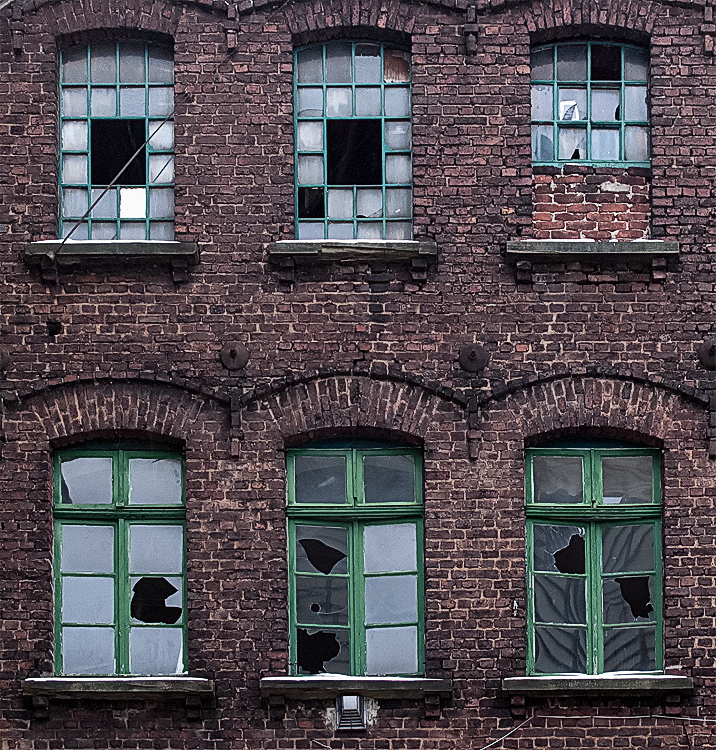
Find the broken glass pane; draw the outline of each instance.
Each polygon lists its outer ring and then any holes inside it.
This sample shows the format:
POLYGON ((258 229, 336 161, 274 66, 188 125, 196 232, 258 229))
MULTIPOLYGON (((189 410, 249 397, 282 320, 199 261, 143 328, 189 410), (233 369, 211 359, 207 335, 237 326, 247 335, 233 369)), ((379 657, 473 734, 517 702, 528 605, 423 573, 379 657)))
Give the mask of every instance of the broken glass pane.
POLYGON ((629 126, 625 128, 625 160, 637 162, 641 161, 647 161, 649 157, 649 127, 641 127, 629 126))
MULTIPOLYGON (((145 459, 137 458, 129 460, 129 503, 136 505, 159 504, 182 504, 182 463, 180 459, 169 458, 157 459, 145 459)), ((172 192, 170 191, 155 191, 159 192, 172 192)))
POLYGON ((326 672, 341 674, 350 674, 349 630, 345 629, 327 630, 329 629, 298 628, 296 641, 297 649, 297 665, 300 673, 307 674, 316 674, 326 672))
POLYGON ((182 588, 183 584, 182 578, 147 577, 131 579, 132 596, 130 607, 131 617, 136 621, 151 623, 175 624, 181 620, 183 600, 182 588))
POLYGON ((119 55, 120 67, 120 75, 119 79, 121 83, 143 83, 145 79, 145 48, 144 44, 133 42, 122 42, 120 45, 119 55))
POLYGON ((62 632, 62 646, 63 674, 113 674, 115 670, 114 649, 114 629, 110 627, 63 627, 62 632))
POLYGON ((386 239, 401 240, 412 240, 412 226, 411 222, 389 222, 386 226, 386 239))
POLYGON ((549 623, 586 624, 585 579, 579 579, 537 575, 534 580, 535 621, 549 623))
POLYGON ((181 574, 183 566, 183 527, 178 525, 150 525, 130 524, 129 565, 131 573, 181 574))
POLYGON ((161 240, 170 241, 174 240, 174 225, 173 221, 167 222, 150 222, 150 240, 161 240))
POLYGON ((383 181, 382 158, 382 130, 380 120, 351 119, 353 120, 327 120, 327 180, 330 185, 380 185, 383 181))
POLYGON ((625 119, 628 121, 645 121, 648 119, 647 108, 647 90, 646 86, 627 86, 625 89, 625 119))
POLYGON ((87 89, 84 87, 80 88, 63 88, 62 93, 62 112, 64 117, 85 117, 87 113, 87 89))
POLYGON ((648 51, 641 49, 637 49, 626 47, 624 49, 625 80, 630 81, 646 81, 648 73, 649 61, 648 51))
POLYGON ((87 138, 87 121, 64 121, 62 124, 62 148, 65 150, 86 150, 88 141, 87 138))
POLYGON ((119 192, 120 194, 120 218, 126 219, 137 218, 145 218, 146 214, 146 188, 121 188, 119 192))
POLYGON ((323 90, 320 88, 304 88, 302 87, 298 89, 298 117, 318 117, 323 115, 323 90))
POLYGON ((328 238, 331 239, 340 240, 353 239, 353 223, 348 223, 330 222, 328 226, 328 238))
POLYGON ((356 99, 356 115, 360 117, 363 116, 380 116, 381 112, 381 91, 379 87, 367 87, 365 88, 357 88, 355 93, 356 99))
POLYGON ((573 526, 564 526, 540 524, 533 524, 534 570, 539 571, 571 573, 576 574, 585 572, 584 536, 585 532, 584 528, 573 526))
POLYGON ((329 88, 326 92, 326 117, 349 117, 353 114, 352 99, 352 90, 348 88, 339 87, 341 88, 329 88))
POLYGON ((363 461, 365 497, 365 503, 414 502, 415 468, 414 457, 409 455, 395 456, 364 456, 363 461))
POLYGON ((325 575, 332 574, 347 574, 347 529, 342 527, 314 526, 296 525, 296 571, 301 572, 321 573, 325 575))
POLYGON ((114 578, 96 577, 76 577, 65 576, 62 580, 62 619, 64 623, 91 624, 114 624, 114 578))
POLYGON ((581 503, 583 499, 582 457, 578 456, 543 456, 533 456, 532 468, 533 474, 533 490, 534 502, 539 503, 566 504, 581 503))
POLYGON ((328 217, 332 219, 341 218, 353 218, 353 191, 342 189, 328 189, 328 217))
POLYGON ((171 50, 163 47, 153 46, 149 46, 149 71, 148 81, 154 83, 172 83, 174 79, 174 73, 173 54, 171 50))
POLYGON ((654 610, 651 593, 654 586, 654 576, 623 576, 611 579, 603 579, 603 602, 604 622, 608 624, 617 623, 629 623, 640 620, 654 620, 654 610))
POLYGON ((83 189, 75 189, 67 188, 63 190, 62 201, 62 213, 63 217, 75 217, 79 218, 83 217, 88 208, 87 190, 83 189))
POLYGON ((535 662, 535 672, 548 674, 571 673, 586 673, 586 630, 579 628, 556 627, 550 626, 536 626, 534 636, 535 662))
POLYGON ((116 90, 113 88, 93 88, 91 91, 91 117, 114 117, 116 114, 116 90))
POLYGON ((93 84, 102 83, 115 83, 117 78, 116 65, 116 47, 114 42, 108 43, 99 43, 91 45, 90 50, 90 60, 91 80, 93 84))
POLYGON ((559 88, 559 95, 558 116, 561 121, 572 121, 585 120, 587 116, 587 98, 586 89, 566 88, 559 88))
POLYGON ((165 184, 174 182, 174 157, 171 155, 149 155, 149 182, 165 184))
POLYGON ((149 194, 150 203, 149 210, 149 216, 152 218, 172 218, 174 215, 174 191, 171 189, 150 189, 149 194))
POLYGON ((164 117, 170 114, 173 108, 173 90, 169 87, 151 87, 148 93, 148 112, 149 116, 158 117, 164 117))
POLYGON ((656 670, 655 649, 655 631, 653 627, 623 628, 606 628, 604 632, 604 670, 608 672, 615 671, 652 671, 656 670))
POLYGON ((622 456, 620 457, 604 457, 602 461, 603 483, 603 504, 629 503, 628 504, 652 502, 653 485, 652 456, 622 456))
POLYGON ((99 199, 92 211, 92 218, 109 219, 117 218, 117 193, 116 189, 112 188, 105 192, 104 189, 92 189, 91 194, 92 204, 99 199))
POLYGON ((313 47, 299 50, 296 55, 297 71, 297 77, 298 83, 322 83, 323 79, 322 64, 322 47, 313 47))
POLYGON ((296 617, 298 622, 317 626, 330 625, 348 625, 348 579, 329 576, 300 576, 296 576, 296 617))
POLYGON ((181 628, 131 627, 129 641, 130 655, 130 670, 132 674, 153 675, 162 675, 179 674, 183 672, 183 633, 181 628))
POLYGON ((586 129, 560 128, 559 133, 559 159, 564 160, 582 160, 587 158, 586 147, 586 129))
POLYGON ((76 504, 108 504, 112 502, 112 457, 81 457, 61 462, 61 502, 76 504))
POLYGON ((620 97, 619 90, 611 89, 592 89, 592 121, 614 121, 620 119, 619 115, 620 97))
POLYGON ((559 45, 557 49, 557 76, 559 81, 586 81, 587 65, 587 48, 583 43, 578 45, 559 45))
POLYGON ((373 628, 366 630, 366 675, 374 675, 412 674, 418 671, 417 654, 417 627, 413 626, 401 627, 373 628))
POLYGON ((323 168, 323 156, 298 155, 298 180, 300 185, 322 183, 324 175, 323 168))
POLYGON ((81 45, 67 49, 62 51, 62 65, 61 69, 62 75, 62 81, 64 84, 73 83, 83 83, 87 81, 87 62, 86 47, 81 45))
POLYGON ((409 54, 405 51, 384 49, 384 66, 383 77, 385 83, 400 83, 409 82, 410 78, 410 61, 409 54))
POLYGON ((620 159, 619 145, 619 130, 615 129, 605 129, 593 128, 591 135, 591 159, 598 161, 615 161, 620 159))
POLYGON ((531 76, 532 80, 551 80, 554 78, 553 61, 553 50, 550 48, 534 51, 532 52, 531 59, 531 76))
POLYGON ((346 503, 346 469, 344 456, 295 456, 295 502, 300 503, 318 503, 341 504, 346 503))
POLYGON ((541 125, 537 126, 532 126, 532 158, 536 161, 552 161, 554 157, 553 127, 549 125, 541 125))
POLYGON ((385 116, 390 117, 408 117, 410 114, 410 92, 408 87, 392 87, 385 89, 385 116))
POLYGON ((654 532, 652 524, 635 524, 627 526, 613 526, 604 528, 602 533, 603 547, 603 569, 605 573, 648 571, 654 570, 654 532))
POLYGON ((373 44, 356 44, 355 49, 355 83, 381 83, 381 75, 380 46, 373 44))
POLYGON ((411 128, 409 122, 401 121, 385 121, 385 144, 387 149, 392 150, 409 150, 411 147, 411 128))
POLYGON ((299 151, 323 151, 323 125, 321 121, 303 121, 298 123, 297 136, 299 151))
POLYGON ((351 45, 346 43, 333 43, 326 46, 326 74, 325 79, 327 83, 350 83, 352 79, 351 66, 351 45))
POLYGON ((538 120, 551 120, 553 117, 553 87, 549 85, 538 84, 531 87, 531 118, 533 121, 538 120))
POLYGON ((414 523, 370 525, 364 528, 364 570, 365 574, 389 572, 414 572, 417 568, 417 561, 416 528, 414 523))
POLYGON ((151 150, 160 151, 172 150, 174 147, 174 123, 170 121, 161 123, 154 121, 150 121, 148 130, 151 136, 147 144, 151 150))
POLYGON ((388 154, 385 158, 385 171, 386 183, 395 184, 410 184, 412 178, 411 155, 397 154, 388 154))
POLYGON ((140 185, 146 183, 146 171, 144 145, 146 125, 144 119, 115 119, 111 120, 93 119, 91 123, 91 172, 93 185, 107 185, 117 178, 117 185, 140 185), (118 178, 118 176, 128 161, 130 163, 118 178))
POLYGON ((358 218, 377 218, 382 217, 382 190, 369 188, 357 188, 357 207, 356 214, 358 218))
POLYGON ((382 231, 383 229, 382 222, 360 222, 357 226, 357 238, 361 239, 376 240, 383 238, 382 231))
POLYGON ((146 237, 146 230, 144 222, 122 222, 120 225, 120 239, 125 240, 144 240, 146 237))
MULTIPOLYGON (((304 187, 298 187, 298 212, 299 218, 325 218, 324 197, 324 189, 321 187, 308 188, 304 187)), ((299 226, 299 232, 305 232, 313 227, 317 232, 321 232, 312 238, 323 238, 323 224, 303 224, 299 226)), ((309 239, 310 237, 301 235, 298 239, 309 239)))
POLYGON ((591 50, 591 81, 617 81, 621 80, 621 46, 609 45, 592 45, 591 50))
POLYGON ((370 577, 365 578, 365 619, 367 625, 414 622, 418 619, 417 575, 400 575, 398 576, 370 577))
POLYGON ((87 156, 81 155, 64 155, 62 160, 63 182, 67 184, 87 183, 87 168, 88 160, 87 156))
POLYGON ((386 196, 386 216, 389 218, 397 218, 408 217, 411 215, 412 203, 412 193, 411 189, 397 188, 389 188, 385 190, 386 196))

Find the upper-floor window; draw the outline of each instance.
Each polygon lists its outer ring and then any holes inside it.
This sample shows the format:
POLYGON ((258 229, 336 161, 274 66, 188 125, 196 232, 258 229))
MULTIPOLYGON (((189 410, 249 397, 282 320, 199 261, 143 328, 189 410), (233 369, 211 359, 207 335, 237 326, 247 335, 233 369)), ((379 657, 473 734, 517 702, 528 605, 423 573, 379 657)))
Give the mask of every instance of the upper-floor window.
POLYGON ((157 44, 132 41, 94 43, 68 48, 61 51, 60 234, 76 240, 172 240, 174 236, 174 194, 173 55, 171 49, 157 44), (91 205, 98 200, 89 216, 83 219, 91 205))
POLYGON ((381 239, 412 240, 412 191, 410 58, 407 51, 376 43, 336 41, 298 49, 295 55, 295 139, 297 235, 299 239, 381 239))
POLYGON ((629 45, 590 41, 553 43, 532 50, 532 159, 535 164, 557 164, 574 161, 608 165, 648 165, 650 156, 647 92, 649 57, 646 49, 629 45))

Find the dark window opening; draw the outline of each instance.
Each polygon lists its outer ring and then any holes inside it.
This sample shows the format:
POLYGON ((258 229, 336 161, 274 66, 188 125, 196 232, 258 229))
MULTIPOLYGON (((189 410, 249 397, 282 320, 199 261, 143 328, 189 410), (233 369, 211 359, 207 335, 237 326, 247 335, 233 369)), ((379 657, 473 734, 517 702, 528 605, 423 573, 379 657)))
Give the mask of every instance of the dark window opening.
POLYGON ((383 185, 382 156, 382 128, 380 120, 353 119, 349 120, 327 120, 327 176, 329 185, 383 185))
POLYGON ((309 188, 300 187, 298 190, 298 214, 299 218, 306 218, 321 219, 325 217, 324 198, 324 189, 315 187, 309 188))
POLYGON ((133 587, 134 594, 131 601, 130 612, 132 617, 146 623, 152 623, 175 624, 181 616, 182 611, 180 607, 168 607, 165 602, 166 598, 179 591, 176 587, 164 578, 155 578, 143 577, 133 587))
POLYGON ((310 674, 317 674, 325 671, 324 663, 333 659, 340 653, 340 645, 334 633, 321 631, 311 634, 305 629, 297 628, 297 662, 299 669, 310 674))
POLYGON ((646 575, 637 577, 621 577, 613 579, 620 585, 620 593, 629 606, 632 614, 636 618, 648 618, 649 614, 654 611, 651 601, 651 596, 649 588, 649 579, 646 575))
POLYGON ((617 46, 597 45, 593 45, 591 49, 591 81, 621 81, 621 47, 617 46))
POLYGON ((568 546, 554 553, 555 565, 560 573, 574 574, 585 574, 585 543, 584 538, 576 534, 571 537, 568 546))
POLYGON ((137 150, 143 147, 119 178, 116 185, 146 185, 146 163, 144 143, 146 139, 145 119, 115 119, 109 120, 91 119, 91 185, 107 185, 111 183, 137 150))
POLYGON ((347 557, 345 553, 316 539, 299 539, 298 542, 303 548, 310 563, 319 571, 327 575, 331 573, 336 564, 347 557))

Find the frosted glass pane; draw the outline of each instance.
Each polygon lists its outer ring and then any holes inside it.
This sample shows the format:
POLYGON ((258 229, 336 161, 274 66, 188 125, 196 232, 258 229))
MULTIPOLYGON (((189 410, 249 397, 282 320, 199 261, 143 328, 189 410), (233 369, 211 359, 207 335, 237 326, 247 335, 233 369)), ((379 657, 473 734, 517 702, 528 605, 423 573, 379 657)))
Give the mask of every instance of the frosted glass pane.
POLYGON ((609 628, 604 630, 604 671, 652 671, 656 670, 655 647, 655 627, 644 627, 642 628, 609 628))
POLYGON ((620 94, 618 90, 604 89, 606 90, 593 89, 592 94, 592 121, 612 121, 619 120, 620 94))
POLYGON ((386 183, 399 184, 410 184, 412 179, 412 174, 411 159, 410 155, 396 154, 388 154, 385 161, 386 169, 386 183))
POLYGON ((323 123, 320 121, 303 121, 298 123, 298 151, 323 151, 323 123))
POLYGON ((587 52, 586 45, 581 44, 579 45, 559 45, 557 52, 557 72, 559 80, 586 81, 587 67, 587 52))
POLYGON ((531 56, 531 76, 532 80, 551 80, 554 78, 553 59, 553 48, 534 51, 531 56))
POLYGON ((647 161, 649 158, 649 128, 645 127, 625 127, 625 159, 628 161, 647 161))
POLYGON ((351 45, 343 43, 329 44, 326 48, 326 83, 350 83, 352 79, 351 72, 351 45))
POLYGON ((148 525, 132 524, 130 528, 129 559, 131 573, 181 574, 183 566, 183 527, 176 525, 148 525))
POLYGON ((93 84, 102 83, 115 83, 117 79, 116 62, 116 47, 114 42, 109 43, 101 43, 91 45, 90 52, 90 58, 91 80, 93 84))
POLYGON ((558 119, 562 121, 572 121, 585 120, 587 116, 587 96, 586 89, 560 88, 558 94, 559 98, 558 105, 558 119))
POLYGON ((110 219, 116 218, 117 214, 116 189, 112 188, 105 192, 101 189, 93 189, 91 192, 92 203, 99 198, 97 205, 93 209, 92 214, 93 218, 110 219))
POLYGON ((298 239, 308 240, 311 239, 324 239, 324 224, 321 222, 300 222, 298 229, 298 239))
POLYGON ((357 238, 362 239, 375 240, 379 240, 383 238, 383 227, 382 222, 360 222, 357 226, 357 238))
POLYGON ((577 673, 586 673, 586 633, 585 629, 536 626, 534 635, 535 661, 535 671, 544 674, 577 673))
POLYGON ((178 459, 159 459, 129 459, 129 503, 138 505, 157 504, 182 504, 182 462, 178 459))
POLYGON ((87 190, 65 188, 63 191, 62 206, 62 214, 64 218, 71 217, 82 218, 88 207, 87 194, 87 190))
POLYGON ((602 534, 602 543, 603 571, 607 573, 647 571, 653 571, 655 566, 654 553, 654 534, 653 526, 649 524, 637 524, 633 525, 617 526, 604 528, 602 534))
POLYGON ((550 85, 538 85, 531 86, 531 116, 532 120, 553 120, 553 87, 550 85))
POLYGON ((554 157, 553 128, 549 126, 532 126, 532 158, 536 161, 552 161, 554 157))
POLYGON ((381 112, 381 93, 380 88, 356 88, 356 116, 380 116, 381 112))
POLYGON ((154 46, 149 46, 149 81, 153 83, 172 83, 174 70, 173 58, 173 54, 171 50, 162 47, 154 46))
POLYGON ((391 576, 371 578, 365 578, 365 608, 366 624, 380 624, 407 623, 416 621, 418 617, 417 576, 391 576))
POLYGON ((371 188, 357 188, 357 217, 362 218, 378 218, 382 217, 383 210, 382 203, 382 190, 371 188))
POLYGON ((121 83, 143 83, 145 80, 145 45, 132 42, 121 42, 119 51, 120 59, 120 77, 119 79, 121 83))
POLYGON ((87 89, 83 87, 81 88, 64 88, 62 92, 62 101, 63 115, 73 117, 84 117, 87 113, 87 89))
POLYGON ((297 525, 295 530, 296 542, 296 572, 321 573, 325 575, 334 574, 347 574, 347 551, 348 539, 346 527, 297 525))
POLYGON ((636 81, 646 81, 648 75, 649 59, 647 50, 626 48, 624 50, 624 58, 625 70, 624 74, 625 80, 636 81))
POLYGON ((322 83, 323 79, 322 58, 322 47, 312 47, 314 48, 302 49, 296 54, 297 76, 298 83, 322 83))
POLYGON ((62 644, 63 674, 101 674, 108 675, 115 673, 114 648, 114 629, 109 627, 98 628, 90 627, 65 627, 62 631, 62 644))
POLYGON ((120 115, 124 117, 145 117, 145 92, 144 88, 126 87, 120 87, 120 115))
POLYGON ((386 228, 386 239, 401 240, 412 240, 412 222, 388 222, 386 228))
POLYGON ((410 115, 410 103, 409 88, 405 87, 391 87, 385 89, 385 116, 390 117, 406 117, 410 115))
POLYGON ((396 217, 408 217, 411 215, 412 201, 412 194, 410 189, 394 188, 386 189, 386 216, 389 218, 396 217))
POLYGON ((117 227, 115 222, 93 222, 92 231, 92 238, 100 240, 112 240, 117 239, 117 227))
POLYGON ((417 570, 417 550, 416 541, 417 537, 415 523, 400 524, 372 525, 364 527, 364 573, 401 572, 411 572, 417 570))
POLYGON ((62 230, 62 238, 70 236, 74 240, 80 240, 87 239, 89 230, 87 222, 77 225, 73 222, 64 222, 62 230))
POLYGON ((85 45, 81 45, 67 49, 62 51, 62 63, 61 70, 63 83, 83 83, 87 82, 87 49, 85 45))
POLYGON ((183 632, 181 628, 163 628, 133 627, 130 631, 129 643, 130 647, 130 671, 135 674, 150 675, 162 675, 179 674, 184 671, 183 662, 183 632))
POLYGON ((324 178, 323 161, 323 156, 314 156, 298 155, 298 180, 299 184, 318 184, 322 183, 324 178))
POLYGON ((329 189, 328 194, 328 218, 353 218, 353 191, 341 189, 329 189))
POLYGON ((62 175, 64 184, 83 183, 87 183, 87 165, 88 161, 87 156, 73 155, 64 155, 62 161, 63 173, 62 175))
POLYGON ((156 240, 173 241, 175 236, 174 229, 174 222, 150 222, 150 240, 156 240))
POLYGON ((352 239, 354 238, 354 233, 353 224, 349 223, 343 223, 331 222, 328 226, 328 238, 337 240, 352 239))
POLYGON ((340 117, 349 117, 353 114, 352 107, 352 90, 349 88, 331 88, 326 91, 326 116, 335 118, 340 117))
POLYGON ((65 150, 87 150, 87 122, 83 120, 81 121, 64 121, 62 124, 62 148, 65 150))
POLYGON ((61 503, 66 504, 108 504, 112 502, 112 457, 81 457, 61 462, 61 503))
POLYGON ((387 149, 392 150, 409 150, 411 147, 411 126, 409 122, 403 121, 399 121, 391 122, 389 121, 385 123, 385 144, 387 149))
POLYGON ((91 117, 114 117, 116 114, 116 91, 112 88, 93 88, 91 91, 91 117))
POLYGON ((174 123, 171 121, 160 123, 156 121, 151 121, 148 128, 148 132, 151 136, 148 143, 151 150, 172 150, 174 147, 174 123))
POLYGON ((559 131, 559 160, 582 160, 587 158, 586 149, 586 130, 582 129, 577 129, 561 128, 559 131))
POLYGON ((168 87, 153 87, 149 89, 148 96, 149 103, 148 106, 148 112, 149 116, 159 116, 163 117, 170 114, 173 108, 173 89, 168 87))
POLYGON ((323 91, 319 88, 298 88, 298 117, 314 117, 323 115, 323 91))
POLYGON ((119 239, 126 240, 142 240, 146 239, 146 228, 144 222, 122 222, 120 226, 120 235, 119 239))
POLYGON ((174 182, 174 157, 171 155, 149 155, 149 182, 153 183, 165 184, 174 182))
POLYGON ((647 90, 646 86, 627 86, 625 89, 625 120, 630 121, 645 121, 648 119, 647 110, 647 90))
POLYGON ((150 218, 172 218, 174 215, 174 193, 173 189, 150 189, 149 193, 150 203, 150 207, 149 214, 150 218))
POLYGON ((96 526, 63 524, 61 528, 61 571, 67 573, 112 573, 114 569, 114 530, 112 526, 96 526))
POLYGON ((64 576, 62 582, 62 622, 84 624, 114 624, 114 578, 94 577, 70 577, 64 576))
POLYGON ((417 626, 370 629, 366 630, 366 675, 372 675, 412 674, 418 671, 417 649, 418 645, 417 626))
POLYGON ((120 188, 120 218, 126 219, 129 218, 144 218, 146 215, 146 188, 120 188))
POLYGON ((355 47, 355 57, 354 61, 355 69, 355 83, 380 83, 382 78, 381 71, 380 48, 378 45, 370 44, 357 44, 355 47))
POLYGON ((591 157, 593 160, 608 161, 614 161, 619 160, 620 156, 619 149, 619 131, 612 129, 603 129, 592 128, 592 142, 591 157))

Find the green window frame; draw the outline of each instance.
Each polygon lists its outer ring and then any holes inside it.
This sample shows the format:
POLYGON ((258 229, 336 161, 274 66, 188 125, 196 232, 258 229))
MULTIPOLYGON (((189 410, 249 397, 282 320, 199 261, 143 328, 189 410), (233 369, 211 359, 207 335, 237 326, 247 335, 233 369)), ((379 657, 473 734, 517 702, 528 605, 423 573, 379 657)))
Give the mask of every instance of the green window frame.
POLYGON ((535 165, 560 165, 570 161, 604 166, 650 166, 650 133, 648 113, 648 82, 649 54, 648 49, 632 45, 600 41, 572 41, 541 46, 533 49, 531 58, 532 160, 535 165))
POLYGON ((186 673, 187 664, 184 465, 182 456, 175 452, 118 448, 84 448, 59 451, 54 458, 54 493, 55 673, 63 675, 166 675, 186 673))
POLYGON ((333 239, 338 240, 412 240, 412 163, 410 54, 406 49, 374 42, 340 40, 296 49, 294 60, 294 116, 296 181, 295 194, 296 233, 299 240, 333 239))
POLYGON ((528 448, 526 455, 527 584, 528 647, 527 670, 530 675, 575 673, 596 674, 615 672, 659 673, 663 671, 663 651, 660 453, 652 448, 528 448))
POLYGON ((290 672, 295 675, 328 672, 351 675, 422 675, 424 671, 424 606, 422 464, 420 451, 409 448, 365 447, 308 448, 287 451, 287 506, 289 549, 290 672))
POLYGON ((74 46, 60 51, 60 236, 78 240, 155 240, 170 241, 174 239, 174 131, 173 52, 168 46, 142 41, 116 41, 74 46), (121 175, 116 176, 125 165, 129 165, 121 175), (116 183, 107 190, 108 185, 116 178, 116 183), (87 211, 97 201, 88 217, 87 211))

